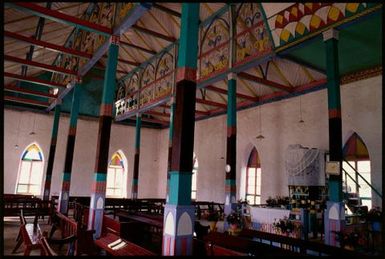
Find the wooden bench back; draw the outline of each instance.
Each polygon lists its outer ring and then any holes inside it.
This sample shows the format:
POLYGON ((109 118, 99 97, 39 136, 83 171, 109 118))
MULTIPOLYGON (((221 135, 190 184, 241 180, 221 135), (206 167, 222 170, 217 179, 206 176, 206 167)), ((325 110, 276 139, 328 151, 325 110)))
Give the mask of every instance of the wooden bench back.
POLYGON ((44 253, 45 256, 57 256, 57 254, 50 246, 45 236, 44 237, 43 235, 39 241, 42 247, 42 249, 44 253))

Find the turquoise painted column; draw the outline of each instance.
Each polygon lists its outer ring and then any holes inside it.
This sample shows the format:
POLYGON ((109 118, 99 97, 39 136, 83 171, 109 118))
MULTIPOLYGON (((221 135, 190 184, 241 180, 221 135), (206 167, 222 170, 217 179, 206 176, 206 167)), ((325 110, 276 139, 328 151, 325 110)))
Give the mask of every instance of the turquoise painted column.
POLYGON ((339 175, 330 175, 328 182, 329 199, 325 213, 325 243, 331 245, 336 246, 340 245, 336 238, 335 231, 343 231, 345 219, 344 211, 344 207, 342 191, 342 132, 341 109, 340 84, 338 52, 338 31, 331 29, 323 33, 326 50, 327 84, 329 119, 329 153, 330 161, 340 162, 339 175))
POLYGON ((141 128, 141 114, 137 114, 136 121, 136 126, 135 143, 135 147, 134 166, 133 172, 132 191, 132 197, 133 199, 137 199, 138 195, 138 184, 139 168, 140 148, 141 128))
POLYGON ((237 129, 236 120, 236 74, 231 72, 228 76, 228 92, 227 115, 227 130, 226 161, 226 165, 225 172, 226 170, 225 191, 225 206, 224 211, 226 215, 230 214, 234 210, 235 210, 237 205, 236 196, 236 133, 237 129))
POLYGON ((49 200, 50 195, 51 183, 52 174, 55 156, 58 129, 59 125, 60 118, 61 106, 60 100, 58 100, 58 102, 55 107, 54 118, 51 136, 51 142, 50 146, 49 155, 47 166, 46 176, 43 195, 43 200, 49 200))
MULTIPOLYGON (((224 211, 225 215, 229 215, 233 210, 236 210, 237 203, 236 198, 236 144, 237 122, 236 114, 237 110, 236 95, 237 81, 236 74, 232 72, 228 74, 228 89, 227 112, 227 134, 226 151, 225 182, 225 206, 224 211)), ((236 31, 235 32, 236 27, 233 23, 233 18, 235 15, 235 4, 230 4, 229 8, 230 32, 229 70, 232 71, 233 64, 236 60, 236 47, 235 49, 236 43, 235 39, 236 31)), ((229 226, 225 220, 225 230, 229 226)))
POLYGON ((68 214, 68 206, 70 190, 70 186, 72 169, 73 157, 75 145, 76 135, 77 123, 79 108, 79 97, 81 84, 80 86, 80 80, 78 80, 73 88, 73 93, 71 111, 70 117, 69 134, 68 133, 66 152, 64 167, 62 187, 59 197, 58 211, 64 214, 68 214))
POLYGON ((195 208, 191 204, 192 159, 193 155, 195 116, 196 92, 196 77, 198 42, 199 3, 182 3, 181 30, 180 34, 179 51, 176 75, 175 100, 175 109, 172 134, 172 144, 169 191, 169 198, 164 210, 164 222, 162 252, 163 255, 192 255, 195 208))
POLYGON ((116 86, 116 72, 118 57, 119 45, 119 37, 114 35, 110 39, 111 43, 108 50, 108 56, 104 82, 102 99, 99 117, 99 129, 97 142, 96 157, 94 176, 94 182, 92 186, 90 207, 88 225, 88 229, 94 229, 95 231, 94 238, 99 238, 101 234, 102 223, 103 219, 103 213, 105 204, 106 188, 106 183, 108 163, 109 157, 108 157, 112 116, 112 107, 114 98, 114 94, 116 86))

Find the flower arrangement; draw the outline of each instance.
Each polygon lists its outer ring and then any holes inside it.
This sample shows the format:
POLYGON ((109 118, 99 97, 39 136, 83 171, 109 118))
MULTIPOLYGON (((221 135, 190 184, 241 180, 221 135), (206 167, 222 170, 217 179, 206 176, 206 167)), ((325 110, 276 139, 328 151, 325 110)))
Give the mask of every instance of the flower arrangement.
POLYGON ((275 219, 273 226, 278 229, 283 233, 286 234, 293 232, 293 231, 295 227, 294 223, 289 219, 286 216, 282 219, 275 219))
POLYGON ((234 211, 233 212, 228 215, 227 215, 226 219, 227 221, 230 225, 234 225, 240 228, 242 227, 242 217, 241 213, 234 211))
POLYGON ((273 199, 270 195, 266 201, 266 204, 271 207, 278 207, 285 206, 285 207, 289 205, 290 201, 289 197, 283 196, 277 196, 274 198, 273 199))

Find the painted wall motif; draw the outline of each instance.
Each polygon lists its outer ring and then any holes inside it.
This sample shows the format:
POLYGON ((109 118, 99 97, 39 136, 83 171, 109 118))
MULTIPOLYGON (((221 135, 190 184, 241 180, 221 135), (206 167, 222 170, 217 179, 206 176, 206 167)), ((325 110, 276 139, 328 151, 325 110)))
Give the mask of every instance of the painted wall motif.
POLYGON ((236 36, 236 65, 247 62, 251 59, 257 58, 267 54, 271 52, 273 47, 271 42, 268 28, 265 22, 264 15, 262 10, 260 4, 254 3, 245 3, 241 4, 238 4, 236 8, 236 29, 237 27, 236 36))
POLYGON ((210 23, 206 26, 200 29, 200 35, 199 64, 199 79, 201 80, 213 75, 224 71, 228 68, 229 64, 230 32, 230 28, 228 16, 228 12, 227 12, 221 16, 216 18, 210 23))
POLYGON ((283 46, 283 45, 294 41, 310 33, 317 31, 322 28, 345 19, 349 17, 373 7, 376 3, 330 3, 297 3, 280 12, 269 20, 270 27, 272 32, 272 36, 276 47, 283 46))
POLYGON ((116 96, 117 101, 115 103, 116 112, 116 116, 122 115, 123 114, 127 112, 138 108, 137 92, 139 88, 139 74, 140 73, 136 72, 134 74, 125 81, 121 81, 119 85, 118 86, 116 96))

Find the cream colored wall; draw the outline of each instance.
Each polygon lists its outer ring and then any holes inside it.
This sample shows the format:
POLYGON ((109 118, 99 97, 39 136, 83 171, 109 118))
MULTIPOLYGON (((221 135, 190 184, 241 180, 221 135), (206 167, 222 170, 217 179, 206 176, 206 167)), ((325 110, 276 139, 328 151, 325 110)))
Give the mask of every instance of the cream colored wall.
MULTIPOLYGON (((260 141, 254 138, 259 134, 259 112, 257 107, 237 112, 238 131, 237 140, 237 198, 244 196, 245 171, 248 157, 253 145, 257 148, 260 156, 262 169, 262 202, 271 196, 288 194, 287 181, 284 164, 286 147, 291 144, 300 144, 304 146, 328 150, 328 122, 327 93, 326 89, 297 97, 262 105, 262 132, 266 139, 260 141), (299 125, 299 97, 302 102, 302 116, 305 123, 299 125)), ((354 130, 360 135, 369 149, 372 168, 372 184, 381 191, 382 170, 381 121, 382 110, 381 101, 382 77, 376 77, 341 86, 343 138, 344 143, 354 130)), ((198 157, 199 167, 197 181, 197 199, 224 202, 224 176, 226 141, 226 115, 196 122, 195 128, 194 151, 198 157)), ((4 140, 4 169, 5 193, 13 193, 15 188, 19 159, 24 148, 34 140, 42 147, 46 160, 48 156, 53 115, 36 114, 36 134, 33 138, 27 134, 32 127, 34 113, 5 109, 4 140), (14 149, 17 125, 19 117, 22 116, 21 132, 19 136, 19 150, 14 149)), ((168 130, 143 129, 140 162, 139 197, 165 197, 166 191, 168 144, 168 130)), ((94 170, 98 122, 79 119, 78 124, 71 187, 71 195, 89 195, 94 170)), ((120 148, 126 156, 128 161, 127 197, 130 197, 134 154, 135 128, 114 124, 112 127, 109 156, 120 148)), ((68 117, 61 117, 58 141, 52 183, 52 194, 60 191, 68 127, 68 117)), ((380 205, 380 200, 373 192, 374 204, 380 205)))
MULTIPOLYGON (((4 109, 4 151, 4 182, 7 183, 4 187, 4 193, 14 193, 16 184, 19 164, 19 160, 25 148, 31 143, 35 141, 39 144, 42 149, 44 156, 44 180, 45 176, 50 143, 51 132, 53 120, 53 115, 34 113, 27 111, 17 111, 9 109, 4 109), (36 116, 35 129, 36 135, 30 136, 29 133, 33 127, 33 121, 36 116), (17 129, 20 117, 20 131, 17 136, 17 129), (21 147, 17 150, 13 147, 16 143, 21 147), (18 136, 18 142, 15 141, 18 136)), ((89 196, 95 168, 97 136, 98 132, 98 120, 87 120, 79 119, 78 121, 71 180, 70 195, 79 196, 89 196)), ((151 197, 158 196, 158 174, 157 163, 152 163, 153 160, 157 160, 159 147, 158 146, 158 140, 159 130, 151 129, 143 129, 141 138, 142 142, 142 150, 146 152, 140 158, 139 197, 151 197), (146 188, 146 186, 155 186, 155 188, 146 188)), ((133 171, 135 127, 114 124, 112 126, 109 153, 110 158, 115 151, 122 150, 128 161, 127 172, 127 178, 125 184, 127 197, 131 197, 131 188, 133 171)), ((69 123, 69 118, 63 115, 60 120, 56 151, 52 179, 51 194, 57 194, 60 192, 62 180, 62 174, 64 167, 65 153, 69 123)))

